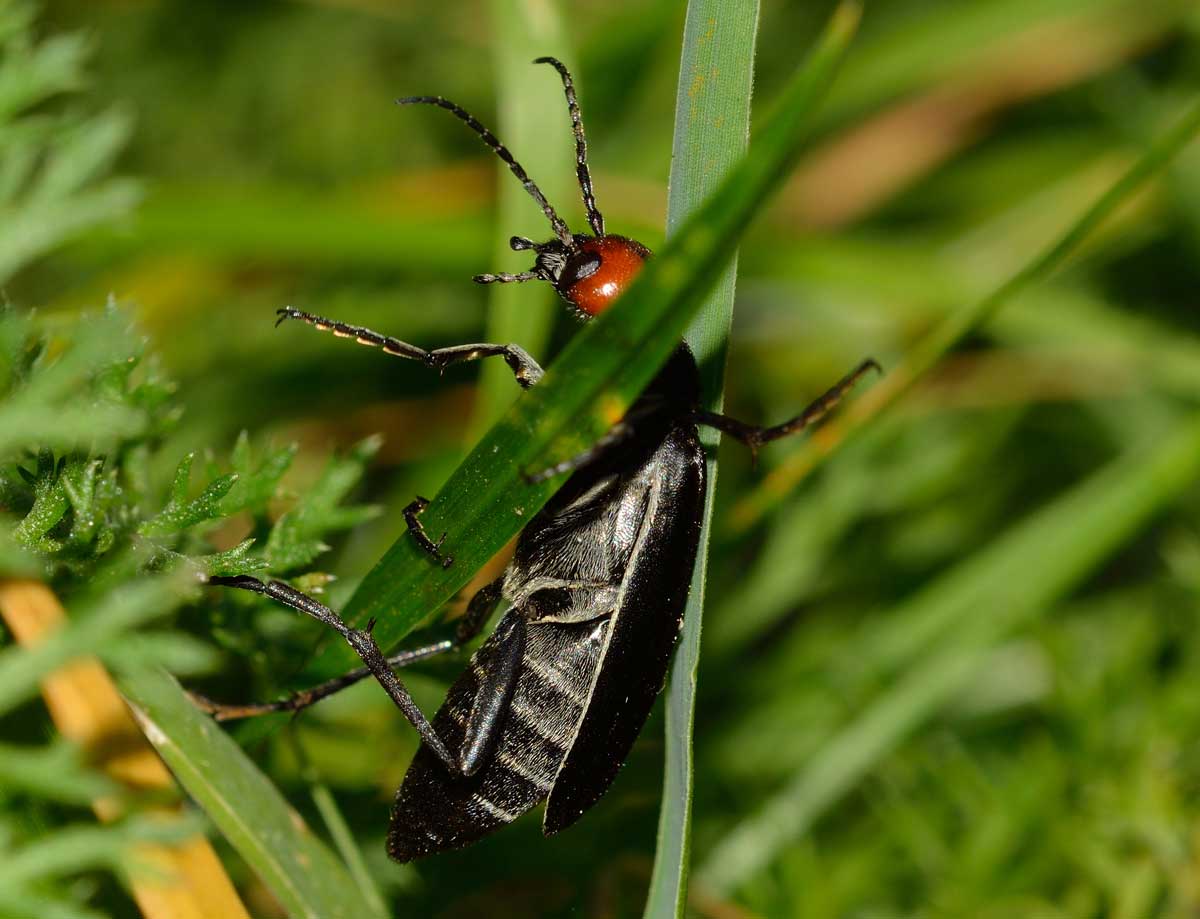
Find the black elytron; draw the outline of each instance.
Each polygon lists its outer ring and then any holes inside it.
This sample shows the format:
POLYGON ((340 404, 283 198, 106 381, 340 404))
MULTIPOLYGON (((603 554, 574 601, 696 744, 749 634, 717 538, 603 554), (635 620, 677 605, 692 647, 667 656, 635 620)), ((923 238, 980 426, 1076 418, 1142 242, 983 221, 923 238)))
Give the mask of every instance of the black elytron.
MULTIPOLYGON (((362 658, 364 668, 274 703, 231 706, 196 698, 221 720, 275 711, 297 711, 357 680, 374 675, 424 740, 396 796, 388 836, 388 853, 399 862, 469 845, 545 801, 544 831, 548 836, 571 825, 604 794, 623 764, 663 685, 672 651, 679 634, 697 549, 705 494, 705 458, 696 425, 712 425, 754 448, 803 429, 820 420, 874 363, 867 360, 796 417, 775 427, 761 428, 701 409, 697 366, 683 343, 619 424, 592 449, 542 474, 574 473, 522 532, 506 574, 474 595, 455 638, 385 658, 367 629, 352 629, 328 608, 284 583, 247 577, 211 578, 212 583, 261 592, 336 629, 362 658), (448 650, 476 634, 502 600, 510 604, 493 633, 474 654, 430 723, 394 672, 405 664, 448 650)), ((628 238, 607 234, 592 192, 584 133, 571 75, 560 62, 543 57, 561 76, 574 129, 578 178, 592 234, 573 234, 508 150, 468 112, 442 97, 409 97, 399 102, 438 105, 464 121, 509 167, 548 217, 555 236, 544 244, 514 236, 511 247, 535 252, 535 266, 520 274, 479 274, 480 284, 547 280, 583 318, 597 314, 621 296, 650 252, 628 238)), ((533 386, 543 374, 539 365, 518 345, 478 343, 431 351, 358 327, 287 307, 279 314, 438 369, 456 362, 500 355, 523 387, 533 386)), ((419 525, 424 499, 417 498, 404 512, 413 538, 443 566, 453 563, 419 525)))

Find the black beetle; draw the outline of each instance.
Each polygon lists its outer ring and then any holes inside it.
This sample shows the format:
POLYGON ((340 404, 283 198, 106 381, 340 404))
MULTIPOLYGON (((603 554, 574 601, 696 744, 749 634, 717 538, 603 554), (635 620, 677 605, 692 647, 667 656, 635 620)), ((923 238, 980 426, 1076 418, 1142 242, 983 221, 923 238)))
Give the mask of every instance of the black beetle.
MULTIPOLYGON (((696 425, 713 426, 756 449, 762 444, 802 430, 823 417, 875 362, 865 361, 796 417, 775 427, 761 428, 701 409, 696 361, 682 343, 620 423, 592 449, 537 476, 574 473, 522 532, 505 574, 473 596, 455 638, 385 658, 367 629, 351 629, 330 609, 284 583, 245 577, 213 577, 209 582, 263 593, 334 628, 348 641, 367 666, 278 702, 238 706, 196 699, 221 720, 275 711, 296 711, 368 675, 374 675, 424 739, 395 798, 388 838, 388 853, 399 862, 471 844, 546 800, 544 831, 548 836, 571 825, 603 795, 617 774, 664 684, 670 656, 681 627, 698 543, 705 493, 705 457, 696 425), (454 647, 476 634, 503 598, 511 605, 490 637, 478 648, 430 724, 393 670, 454 647)), ((621 295, 650 253, 642 244, 606 233, 592 193, 583 127, 570 73, 557 59, 540 57, 561 75, 575 132, 578 178, 593 235, 573 235, 506 147, 468 112, 442 97, 409 97, 398 102, 438 105, 464 121, 509 167, 547 215, 556 236, 545 244, 514 236, 511 247, 535 252, 535 266, 522 274, 483 274, 474 279, 481 283, 546 280, 584 317, 598 314, 621 295)), ((537 383, 543 371, 518 345, 473 344, 430 351, 360 328, 287 307, 279 314, 434 367, 491 356, 503 356, 523 388, 537 383)), ((418 497, 404 512, 417 543, 445 566, 452 562, 424 532, 418 519, 425 500, 418 497)))

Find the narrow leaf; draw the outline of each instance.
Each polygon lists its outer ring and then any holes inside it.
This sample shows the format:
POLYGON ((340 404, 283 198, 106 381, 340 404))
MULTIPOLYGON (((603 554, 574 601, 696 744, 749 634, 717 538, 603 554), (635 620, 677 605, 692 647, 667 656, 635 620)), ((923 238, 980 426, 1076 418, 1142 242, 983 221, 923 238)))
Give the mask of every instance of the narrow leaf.
POLYGON ((245 753, 213 721, 194 707, 177 683, 162 670, 144 670, 131 675, 121 682, 143 731, 192 798, 203 808, 225 837, 268 886, 290 916, 311 919, 358 919, 383 915, 367 901, 342 864, 314 834, 245 753))
MULTIPOLYGON (((749 135, 751 90, 759 8, 758 0, 691 0, 688 6, 679 76, 667 222, 669 236, 695 210, 746 150, 749 135)), ((688 599, 683 630, 666 693, 666 739, 663 791, 654 869, 644 915, 649 918, 684 914, 689 866, 693 770, 692 743, 696 681, 705 590, 709 528, 718 470, 714 449, 718 437, 706 431, 701 433, 709 450, 706 500, 696 567, 688 599)), ((736 274, 736 255, 706 300, 687 337, 702 371, 702 397, 707 410, 721 410, 727 339, 732 319, 736 274)))
MULTIPOLYGON (((532 64, 534 59, 551 53, 573 68, 558 3, 547 3, 542 0, 489 0, 498 104, 497 121, 498 134, 517 156, 551 202, 558 202, 570 223, 566 203, 577 199, 569 119, 559 77, 549 66, 532 64)), ((495 284, 489 290, 486 333, 488 341, 518 343, 536 358, 542 353, 560 309, 556 292, 547 284, 495 284)), ((507 242, 513 234, 537 236, 546 232, 545 219, 522 186, 513 180, 506 165, 497 160, 497 218, 492 270, 520 271, 528 267, 528 253, 513 253, 507 242)), ((473 440, 483 435, 520 392, 504 362, 487 362, 481 370, 480 403, 475 412, 473 440)))

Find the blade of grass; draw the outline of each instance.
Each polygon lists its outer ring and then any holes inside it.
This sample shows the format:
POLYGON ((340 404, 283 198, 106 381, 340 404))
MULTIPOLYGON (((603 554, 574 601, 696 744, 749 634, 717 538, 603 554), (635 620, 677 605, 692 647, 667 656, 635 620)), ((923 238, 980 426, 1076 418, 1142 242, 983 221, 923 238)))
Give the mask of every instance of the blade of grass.
MULTIPOLYGON (((406 535, 399 539, 364 579, 347 605, 345 617, 356 624, 376 619, 375 636, 387 648, 448 599, 523 526, 546 501, 562 480, 530 485, 522 473, 539 471, 588 447, 622 416, 678 344, 703 296, 719 278, 741 232, 771 192, 778 187, 798 155, 812 111, 823 96, 851 36, 854 18, 846 5, 811 57, 786 87, 752 150, 644 269, 615 306, 576 334, 540 384, 522 396, 463 462, 425 512, 422 523, 433 533, 449 533, 443 550, 457 559, 451 568, 441 568, 406 535)), ((331 644, 314 667, 317 673, 341 672, 355 664, 350 649, 331 644)))
POLYGON ((143 732, 175 774, 180 783, 269 888, 290 916, 317 919, 384 917, 364 895, 340 861, 313 833, 240 747, 208 717, 195 708, 174 679, 161 670, 146 670, 129 674, 121 683, 143 732))
POLYGON ((342 813, 329 787, 322 781, 318 770, 312 766, 305 748, 296 732, 288 732, 288 740, 304 780, 308 785, 313 804, 322 821, 338 855, 356 884, 363 898, 370 906, 376 915, 384 916, 388 914, 387 905, 367 866, 362 852, 345 817, 342 813))
MULTIPOLYGON (((745 152, 748 145, 754 57, 759 11, 758 0, 691 0, 688 5, 680 66, 667 219, 668 238, 675 232, 745 152)), ((705 590, 708 536, 718 469, 715 450, 719 435, 705 431, 701 433, 708 449, 707 492, 699 548, 681 636, 667 688, 663 793, 654 868, 644 914, 647 918, 684 915, 690 858, 690 834, 693 773, 692 740, 696 683, 705 590)), ((703 304, 687 336, 702 372, 702 399, 707 410, 721 411, 727 344, 735 294, 737 253, 703 304)))
POLYGON ((1128 171, 1070 226, 1051 247, 1046 248, 1009 279, 974 304, 947 317, 914 348, 905 361, 823 427, 820 437, 811 438, 769 475, 731 514, 731 524, 738 532, 746 530, 781 501, 813 467, 857 431, 904 396, 940 359, 1022 292, 1063 265, 1067 258, 1147 180, 1166 166, 1200 130, 1200 103, 1194 105, 1177 123, 1153 143, 1128 171))
POLYGON ((0 916, 36 916, 40 919, 106 919, 105 914, 42 894, 33 894, 26 890, 14 889, 0 890, 0 916))
POLYGON ((1077 585, 1151 518, 1194 482, 1200 471, 1200 416, 1194 416, 1166 438, 1155 438, 1153 447, 1132 450, 999 538, 992 546, 954 568, 884 619, 919 621, 934 617, 959 625, 858 718, 824 744, 818 756, 755 815, 724 836, 699 869, 700 880, 713 892, 727 892, 743 884, 812 826, 815 820, 853 787, 906 736, 953 699, 987 659, 989 650, 1015 629, 1037 617, 1077 585))
POLYGON ((318 781, 312 781, 310 792, 315 807, 320 814, 339 855, 356 884, 363 898, 370 906, 374 915, 388 916, 388 909, 366 865, 365 860, 351 829, 341 812, 332 793, 326 785, 318 781))
MULTIPOLYGON (((579 193, 573 190, 573 147, 570 141, 570 125, 558 76, 549 66, 532 64, 535 58, 549 54, 571 64, 557 4, 540 0, 490 0, 498 99, 497 128, 501 137, 549 199, 561 210, 579 193)), ((556 292, 548 284, 495 284, 490 287, 486 341, 517 343, 536 356, 548 343, 553 322, 559 311, 556 292)), ((523 187, 513 180, 507 165, 497 160, 495 164, 498 185, 497 240, 492 256, 496 262, 482 270, 525 270, 530 264, 529 253, 514 254, 507 243, 512 234, 543 238, 548 230, 547 223, 523 187)), ((480 402, 476 411, 473 441, 481 437, 520 393, 505 363, 494 361, 485 363, 481 372, 480 402)))
POLYGON ((287 740, 298 765, 302 778, 307 784, 313 804, 322 821, 337 854, 356 884, 364 900, 369 904, 376 915, 387 915, 388 911, 385 901, 367 867, 365 858, 329 787, 322 781, 318 770, 312 766, 307 751, 295 731, 287 733, 287 740))
POLYGON ((113 870, 137 869, 136 844, 145 840, 170 841, 187 831, 187 824, 181 821, 171 822, 143 817, 109 827, 81 826, 61 830, 26 843, 15 849, 9 849, 0 867, 0 889, 9 890, 40 881, 74 870, 101 868, 113 870))
POLYGON ((379 268, 424 274, 462 271, 488 254, 488 240, 476 215, 468 218, 425 210, 405 215, 379 212, 377 190, 360 198, 308 195, 295 189, 268 186, 164 185, 151 192, 126 227, 101 226, 67 251, 67 257, 82 264, 111 266, 127 258, 180 250, 213 259, 294 261, 309 265, 333 264, 352 267, 379 268))

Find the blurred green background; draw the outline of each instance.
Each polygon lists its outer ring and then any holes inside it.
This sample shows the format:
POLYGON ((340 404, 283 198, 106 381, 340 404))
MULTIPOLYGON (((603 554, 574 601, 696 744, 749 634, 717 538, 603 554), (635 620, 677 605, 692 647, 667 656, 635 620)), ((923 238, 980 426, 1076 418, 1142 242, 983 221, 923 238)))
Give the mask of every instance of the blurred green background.
MULTIPOLYGON (((1200 150, 1194 146, 1105 225, 1063 273, 1012 302, 889 415, 808 476, 794 460, 799 444, 771 446, 755 471, 736 444, 723 450, 697 708, 693 913, 699 916, 1193 916, 1200 910, 1200 491, 1101 553, 1102 564, 1008 627, 975 632, 969 609, 923 643, 912 641, 905 613, 1006 534, 1133 445, 1156 442, 1196 406, 1200 383, 1200 150), (899 715, 897 690, 926 675, 931 700, 899 715), (731 837, 753 850, 752 871, 722 873, 731 837), (745 832, 763 814, 790 827, 780 838, 745 832), (934 685, 942 660, 969 662, 956 682, 934 685), (866 752, 843 733, 867 717, 866 752)), ((65 321, 113 296, 139 320, 186 406, 176 446, 224 451, 244 428, 256 444, 300 442, 293 482, 310 482, 330 449, 384 434, 361 496, 387 508, 317 563, 337 575, 336 601, 404 529, 398 510, 416 493, 432 494, 461 457, 493 402, 516 388, 499 373, 481 398, 475 368, 454 368, 443 377, 294 325, 273 329, 274 309, 291 304, 432 347, 485 338, 489 292, 469 281, 474 272, 527 268, 526 259, 501 251, 509 234, 548 235, 532 202, 513 207, 519 224, 496 223, 497 184, 515 185, 462 126, 441 112, 396 109, 396 95, 440 92, 491 123, 544 122, 545 148, 513 151, 528 164, 570 155, 569 123, 552 72, 529 68, 536 91, 502 99, 496 83, 520 24, 497 2, 53 0, 38 19, 41 32, 82 32, 91 44, 90 79, 72 103, 130 126, 117 172, 141 182, 141 203, 24 269, 6 285, 6 299, 65 321)), ((800 168, 743 242, 726 406, 736 417, 774 422, 793 413, 865 355, 892 367, 934 323, 995 287, 1060 233, 1200 91, 1200 16, 1194 3, 1138 0, 874 0, 800 168)), ((382 853, 389 803, 415 739, 375 686, 360 686, 268 736, 240 735, 295 803, 306 806, 296 747, 334 792, 398 916, 639 915, 653 857, 661 768, 661 716, 653 718, 612 791, 576 829, 544 841, 534 817, 470 850, 399 868, 382 853)), ((587 124, 598 199, 611 230, 661 244, 684 4, 647 0, 569 5, 559 30, 550 2, 525 5, 559 43, 535 49, 572 63, 587 124)), ((236 621, 241 605, 210 597, 182 620, 201 635, 219 618, 227 654, 205 687, 227 698, 270 696, 303 666, 317 632, 283 614, 258 613, 266 634, 236 621)), ((755 101, 770 101, 829 12, 830 5, 763 1, 755 101)), ((432 662, 411 676, 419 701, 430 712, 461 661, 432 662)), ((1011 582, 1052 580, 1056 543, 1048 542, 1034 567, 1001 572, 1011 582)), ((574 193, 561 185, 551 195, 576 230, 584 226, 574 193)), ((561 310, 549 342, 534 347, 544 364, 574 324, 561 310)), ((545 310, 549 295, 528 285, 506 296, 545 310)), ((1065 529, 1072 546, 1109 536, 1065 529)), ((112 892, 113 915, 133 914, 112 892)))

